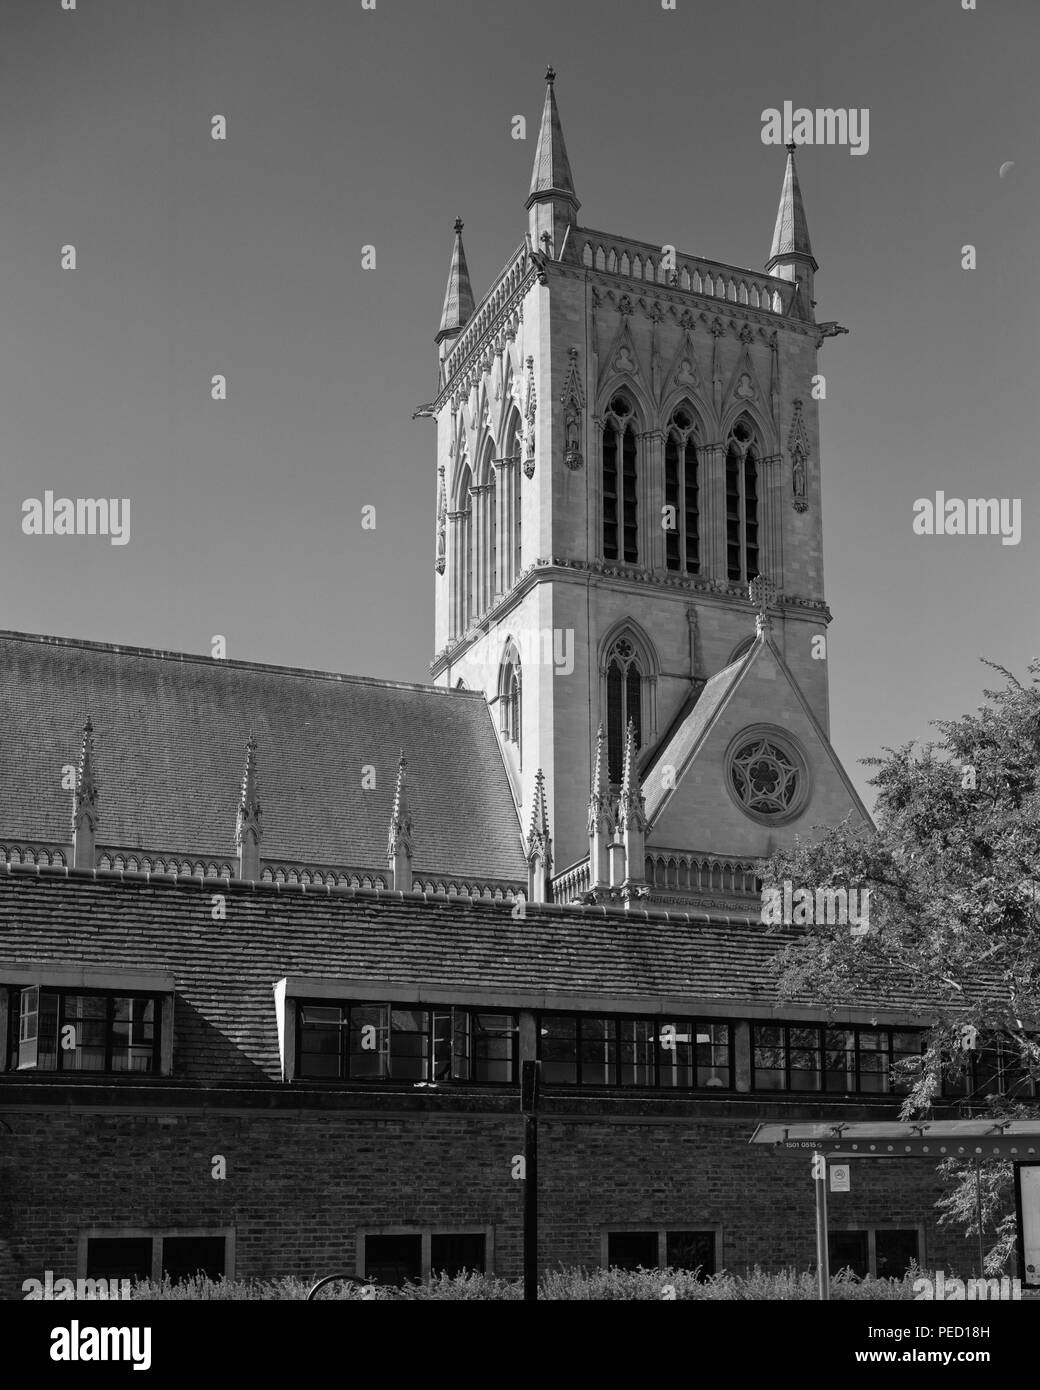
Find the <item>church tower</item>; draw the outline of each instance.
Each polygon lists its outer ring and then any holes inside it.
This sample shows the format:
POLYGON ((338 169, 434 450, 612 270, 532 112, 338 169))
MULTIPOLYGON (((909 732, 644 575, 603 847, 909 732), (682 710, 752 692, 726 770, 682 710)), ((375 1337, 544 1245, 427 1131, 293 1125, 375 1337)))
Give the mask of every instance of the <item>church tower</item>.
POLYGON ((458 222, 440 326, 438 396, 420 412, 437 420, 435 683, 484 690, 503 748, 523 825, 530 819, 539 769, 561 889, 594 887, 608 859, 604 835, 622 842, 623 775, 641 787, 637 847, 646 864, 627 863, 624 882, 654 886, 674 866, 720 855, 750 862, 791 834, 864 810, 828 743, 827 610, 823 589, 817 355, 824 338, 845 329, 815 322, 813 255, 793 150, 789 150, 766 270, 752 271, 582 225, 550 67, 527 205, 527 231, 483 299, 474 303, 458 222))

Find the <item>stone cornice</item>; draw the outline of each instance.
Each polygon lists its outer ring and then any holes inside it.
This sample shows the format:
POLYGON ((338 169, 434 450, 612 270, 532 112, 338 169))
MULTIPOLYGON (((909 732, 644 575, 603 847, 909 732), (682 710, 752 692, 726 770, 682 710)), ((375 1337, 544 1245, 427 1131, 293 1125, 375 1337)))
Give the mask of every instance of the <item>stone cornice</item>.
MULTIPOLYGON (((636 568, 630 569, 608 562, 555 559, 541 559, 524 570, 508 594, 485 613, 469 632, 438 651, 429 664, 431 676, 435 678, 506 617, 509 612, 537 583, 558 580, 587 584, 591 575, 599 575, 624 584, 637 593, 649 588, 681 595, 697 594, 707 602, 727 606, 736 598, 752 613, 756 607, 747 599, 747 585, 735 584, 726 585, 707 578, 685 577, 671 573, 657 574, 636 568)), ((782 593, 770 608, 793 620, 820 616, 827 625, 833 618, 826 602, 782 593)))

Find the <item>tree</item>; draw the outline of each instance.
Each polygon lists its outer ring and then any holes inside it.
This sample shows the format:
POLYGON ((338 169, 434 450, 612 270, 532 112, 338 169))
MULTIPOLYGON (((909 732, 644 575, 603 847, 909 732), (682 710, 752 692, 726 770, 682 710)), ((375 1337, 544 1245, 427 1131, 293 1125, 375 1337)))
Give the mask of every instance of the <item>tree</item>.
MULTIPOLYGON (((781 996, 810 995, 826 1004, 880 1002, 901 989, 919 999, 931 1021, 925 1049, 902 1107, 903 1119, 922 1115, 942 1096, 942 1083, 965 1076, 971 1056, 992 1068, 999 1113, 1018 1116, 1040 1114, 1029 1100, 1040 1071, 1040 661, 1030 663, 1025 685, 1003 667, 985 662, 1006 681, 974 715, 933 723, 940 737, 918 748, 912 743, 864 762, 877 770, 870 782, 878 791, 873 828, 847 822, 773 855, 762 873, 766 888, 789 884, 810 888, 869 891, 867 922, 855 930, 836 921, 812 921, 779 956, 781 996)), ((1010 1255, 1014 1230, 998 1214, 1010 1186, 1011 1164, 988 1167, 983 1218, 999 1225, 987 1263, 992 1271, 1010 1255)), ((941 1170, 952 1188, 940 1202, 944 1220, 976 1228, 974 1167, 946 1163, 941 1170)), ((982 1105, 969 1091, 964 1103, 982 1105)))

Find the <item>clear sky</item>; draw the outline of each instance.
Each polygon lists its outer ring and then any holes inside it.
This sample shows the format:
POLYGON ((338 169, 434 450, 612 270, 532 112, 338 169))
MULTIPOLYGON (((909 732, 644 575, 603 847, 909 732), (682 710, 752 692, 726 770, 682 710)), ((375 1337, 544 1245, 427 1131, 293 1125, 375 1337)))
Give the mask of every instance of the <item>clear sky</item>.
POLYGON ((870 108, 869 153, 806 146, 797 159, 817 261, 817 314, 851 329, 820 352, 828 390, 821 412, 833 742, 869 802, 860 757, 928 733, 928 721, 974 709, 991 677, 980 655, 1021 671, 1037 651, 1040 215, 1035 66, 1040 41, 1037 0, 886 0, 701 0, 509 0, 312 0, 76 0, 3 0, 0 53, 0 627, 207 653, 220 632, 231 657, 424 681, 432 651, 435 466, 433 422, 411 416, 436 390, 436 332, 457 214, 478 300, 520 239, 546 65, 550 60, 584 224, 741 265, 760 268, 768 255, 785 154, 760 140, 766 106, 870 108), (131 498, 131 542, 22 535, 22 501, 44 493, 131 498), (913 501, 935 494, 1021 498, 1022 540, 913 534, 913 501), (227 374, 228 401, 210 400, 212 374, 227 374), (209 138, 213 114, 227 116, 228 140, 209 138), (527 115, 528 141, 511 139, 513 115, 527 115), (77 247, 77 270, 59 268, 65 244, 77 247), (376 531, 361 529, 361 506, 376 506, 376 531), (362 270, 362 245, 376 246, 376 269, 362 270), (963 245, 977 247, 977 269, 962 269, 963 245))

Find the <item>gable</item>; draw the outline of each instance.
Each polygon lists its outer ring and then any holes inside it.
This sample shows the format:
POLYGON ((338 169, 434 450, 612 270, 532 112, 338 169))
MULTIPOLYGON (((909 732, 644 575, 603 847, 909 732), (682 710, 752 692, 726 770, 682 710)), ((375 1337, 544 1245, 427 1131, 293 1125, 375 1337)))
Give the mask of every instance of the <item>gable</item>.
MULTIPOLYGON (((868 814, 772 640, 760 638, 743 658, 712 678, 688 717, 657 754, 644 784, 650 828, 647 845, 762 858, 799 835, 809 836, 815 826, 836 824, 850 816, 869 824, 868 814), (774 746, 791 759, 795 785, 790 812, 774 816, 765 810, 751 815, 744 809, 732 780, 733 757, 749 746, 774 746)), ((769 790, 767 752, 763 761, 769 790)), ((782 783, 778 783, 777 797, 784 795, 782 783)))

